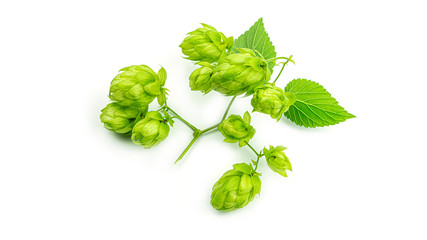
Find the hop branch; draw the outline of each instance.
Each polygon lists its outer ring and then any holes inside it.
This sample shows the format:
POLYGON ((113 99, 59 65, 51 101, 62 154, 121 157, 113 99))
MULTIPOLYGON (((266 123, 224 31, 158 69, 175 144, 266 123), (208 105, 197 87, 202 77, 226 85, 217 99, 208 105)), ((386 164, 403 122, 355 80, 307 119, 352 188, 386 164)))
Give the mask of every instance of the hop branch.
POLYGON ((232 169, 224 173, 212 188, 211 205, 216 209, 222 211, 232 211, 243 207, 250 203, 261 190, 261 173, 257 172, 260 160, 264 159, 271 170, 287 178, 287 171, 292 171, 292 166, 284 151, 286 147, 270 145, 258 151, 249 143, 257 131, 251 124, 251 116, 247 110, 242 116, 234 114, 228 115, 230 108, 238 95, 251 96, 251 104, 254 112, 263 113, 278 121, 285 116, 298 125, 309 127, 325 126, 338 123, 354 116, 345 111, 323 87, 311 81, 303 79, 292 80, 283 90, 275 85, 288 62, 294 63, 291 57, 277 57, 261 19, 235 41, 232 37, 227 37, 213 27, 205 24, 188 34, 180 45, 185 58, 200 66, 189 75, 189 85, 192 90, 207 94, 213 90, 231 98, 220 122, 205 129, 200 129, 179 114, 168 105, 165 85, 167 74, 163 67, 156 73, 146 65, 134 65, 121 69, 118 75, 111 82, 109 94, 111 101, 101 112, 100 119, 106 129, 121 134, 130 134, 133 142, 146 148, 154 147, 167 138, 176 118, 180 120, 193 131, 193 138, 175 162, 180 161, 199 138, 209 131, 219 131, 224 137, 225 142, 249 148, 254 154, 256 158, 249 163, 235 163, 232 169), (273 68, 282 65, 276 79, 271 80, 273 68), (160 106, 156 111, 150 110, 150 104, 156 99, 160 106), (338 114, 329 114, 326 118, 323 113, 331 113, 334 109, 338 114), (255 43, 263 42, 262 47, 255 43), (315 101, 322 98, 322 102, 315 101))

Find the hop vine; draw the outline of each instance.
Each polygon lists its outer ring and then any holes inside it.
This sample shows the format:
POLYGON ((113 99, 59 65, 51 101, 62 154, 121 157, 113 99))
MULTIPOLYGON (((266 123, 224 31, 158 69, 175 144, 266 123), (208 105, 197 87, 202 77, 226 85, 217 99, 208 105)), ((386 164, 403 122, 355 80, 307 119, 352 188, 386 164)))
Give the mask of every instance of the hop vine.
POLYGON ((229 114, 230 108, 237 96, 251 97, 252 112, 257 112, 268 115, 279 122, 283 116, 301 127, 321 127, 336 124, 355 117, 340 106, 336 100, 318 83, 305 79, 295 79, 289 82, 284 89, 275 85, 288 63, 295 63, 291 57, 278 57, 265 29, 261 18, 247 31, 238 38, 228 37, 211 26, 206 24, 188 33, 179 46, 186 59, 199 66, 189 76, 189 86, 191 90, 207 94, 213 90, 231 98, 220 122, 205 129, 200 129, 180 115, 168 105, 167 96, 169 90, 165 88, 166 70, 162 67, 156 72, 147 65, 134 65, 121 69, 116 77, 111 82, 109 93, 110 102, 101 112, 100 119, 106 129, 121 134, 127 134, 135 144, 148 148, 156 146, 166 139, 176 119, 181 121, 193 131, 193 138, 174 163, 179 162, 200 137, 209 131, 219 131, 224 137, 224 142, 248 148, 256 156, 246 162, 234 164, 231 170, 226 171, 212 187, 211 204, 213 208, 222 211, 232 211, 248 205, 261 191, 261 174, 257 170, 262 158, 272 171, 287 178, 287 171, 292 171, 291 163, 285 153, 286 147, 269 145, 258 150, 250 144, 256 133, 255 127, 251 125, 251 115, 247 110, 243 115, 229 114), (273 69, 278 66, 282 66, 275 79, 271 79, 273 69), (159 107, 153 110, 151 104, 156 98, 159 107))

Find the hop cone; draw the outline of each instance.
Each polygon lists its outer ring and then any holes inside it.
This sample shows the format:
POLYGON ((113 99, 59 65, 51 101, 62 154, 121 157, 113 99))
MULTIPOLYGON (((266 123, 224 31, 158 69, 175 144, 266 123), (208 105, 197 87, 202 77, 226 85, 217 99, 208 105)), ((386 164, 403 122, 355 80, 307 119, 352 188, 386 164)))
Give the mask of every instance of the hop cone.
POLYGON ((105 108, 101 110, 100 120, 104 125, 106 129, 119 133, 123 133, 123 134, 131 132, 133 127, 137 121, 139 121, 148 110, 148 105, 141 108, 130 107, 126 106, 122 106, 118 104, 113 102, 113 103, 108 104, 105 108))
POLYGON ((132 134, 131 138, 134 143, 144 146, 146 148, 150 148, 158 144, 162 141, 168 136, 170 129, 169 125, 166 122, 160 113, 155 111, 151 111, 146 114, 145 118, 141 120, 136 123, 132 130, 132 134))
POLYGON ((187 59, 194 61, 203 61, 211 63, 217 61, 222 57, 226 55, 226 50, 231 48, 235 42, 232 37, 228 38, 222 33, 217 31, 215 28, 206 24, 202 24, 203 28, 199 28, 194 31, 188 33, 188 35, 183 41, 180 45, 182 49, 183 54, 187 55, 187 59))
POLYGON ((152 69, 145 65, 133 65, 128 67, 121 69, 119 74, 113 79, 111 83, 109 96, 111 100, 115 101, 122 106, 133 106, 138 107, 148 105, 157 97, 159 97, 158 101, 162 106, 160 98, 161 99, 165 98, 165 89, 163 88, 166 78, 166 71, 162 67, 157 75, 152 69))
POLYGON ((224 141, 231 143, 239 142, 239 147, 245 146, 249 140, 253 137, 256 131, 250 124, 251 118, 248 112, 245 112, 243 118, 238 115, 231 115, 218 126, 218 129, 222 134, 225 138, 224 141))
POLYGON ((212 90, 212 85, 211 76, 213 72, 212 66, 208 63, 204 62, 197 63, 203 67, 197 69, 193 71, 189 78, 190 82, 190 88, 194 91, 200 91, 206 94, 212 90))
POLYGON ((212 190, 211 199, 211 204, 215 209, 223 211, 231 211, 245 206, 254 199, 255 195, 259 194, 261 189, 261 181, 257 174, 253 171, 251 166, 245 163, 239 163, 233 165, 233 169, 226 172, 214 185, 212 190))
POLYGON ((274 119, 280 120, 283 115, 296 100, 295 94, 291 93, 285 93, 282 89, 271 84, 267 84, 256 88, 251 101, 251 105, 254 107, 253 111, 257 111, 263 113, 268 114, 274 119))
POLYGON ((264 82, 268 81, 270 77, 270 72, 265 61, 255 55, 252 50, 244 49, 245 50, 240 49, 243 53, 232 54, 220 59, 217 66, 213 70, 212 80, 213 82, 213 89, 227 96, 235 95, 239 95, 244 93, 251 94, 254 88, 264 82))
POLYGON ((264 148, 263 151, 264 154, 268 165, 274 172, 276 172, 285 177, 287 177, 286 169, 287 170, 292 171, 292 167, 290 162, 288 158, 283 151, 287 148, 282 146, 277 146, 275 149, 271 144, 269 149, 264 148))

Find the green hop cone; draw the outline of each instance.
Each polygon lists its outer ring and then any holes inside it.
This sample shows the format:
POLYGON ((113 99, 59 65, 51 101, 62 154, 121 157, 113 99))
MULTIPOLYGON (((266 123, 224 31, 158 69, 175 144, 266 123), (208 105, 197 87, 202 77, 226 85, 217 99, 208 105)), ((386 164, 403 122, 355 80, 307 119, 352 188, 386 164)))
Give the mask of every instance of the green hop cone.
POLYGON ((150 148, 158 144, 165 139, 169 135, 170 128, 166 121, 160 113, 155 111, 151 111, 146 114, 145 118, 141 120, 136 123, 132 130, 132 134, 131 138, 134 143, 144 146, 146 148, 150 148))
POLYGON ((264 148, 263 150, 268 166, 275 172, 276 172, 285 177, 287 177, 286 169, 287 170, 292 171, 292 167, 290 162, 288 158, 283 151, 287 148, 286 147, 280 146, 274 147, 270 145, 270 149, 264 148))
POLYGON ((285 92, 280 88, 268 83, 262 86, 256 88, 251 101, 251 105, 253 106, 253 111, 257 111, 263 113, 268 114, 274 119, 280 120, 283 115, 296 100, 295 94, 285 92))
POLYGON ((258 173, 254 172, 251 166, 245 163, 239 163, 233 165, 233 169, 230 170, 224 173, 222 177, 215 183, 212 190, 211 199, 211 204, 215 209, 223 211, 232 211, 241 208, 245 206, 254 199, 255 195, 259 194, 261 189, 261 181, 258 173))
POLYGON ((189 81, 190 87, 193 91, 200 91, 206 94, 212 90, 212 81, 211 76, 213 72, 213 68, 212 67, 209 63, 205 62, 199 62, 198 64, 202 66, 202 67, 197 69, 193 71, 189 78, 190 82, 189 81))
POLYGON ((218 65, 213 70, 212 81, 214 90, 228 96, 235 95, 239 95, 245 93, 248 95, 252 94, 255 87, 269 80, 271 74, 267 64, 264 60, 256 56, 252 50, 246 49, 239 49, 242 53, 231 54, 219 60, 218 65))
POLYGON ((160 105, 164 105, 166 90, 163 86, 164 86, 166 79, 166 72, 164 68, 161 68, 157 74, 149 67, 145 65, 133 65, 128 67, 121 69, 119 74, 113 79, 111 83, 109 96, 111 100, 115 101, 119 104, 125 106, 133 106, 138 107, 148 105, 157 97, 160 105))
POLYGON ((214 28, 206 24, 202 24, 203 28, 199 28, 194 31, 188 33, 188 35, 183 41, 180 45, 182 51, 187 57, 187 59, 194 61, 203 61, 211 63, 216 61, 226 55, 226 51, 231 49, 234 43, 234 41, 232 37, 227 38, 223 33, 219 32, 214 28))
POLYGON ((256 131, 250 124, 251 118, 249 113, 245 112, 242 119, 242 117, 238 115, 231 115, 218 126, 218 129, 222 134, 225 137, 224 142, 234 143, 239 142, 239 147, 245 146, 249 140, 253 137, 256 131))
POLYGON ((101 110, 100 120, 104 125, 106 129, 119 133, 125 134, 131 132, 133 127, 135 123, 142 119, 145 114, 148 110, 148 106, 146 106, 139 108, 124 106, 122 106, 114 102, 109 104, 105 108, 101 110))

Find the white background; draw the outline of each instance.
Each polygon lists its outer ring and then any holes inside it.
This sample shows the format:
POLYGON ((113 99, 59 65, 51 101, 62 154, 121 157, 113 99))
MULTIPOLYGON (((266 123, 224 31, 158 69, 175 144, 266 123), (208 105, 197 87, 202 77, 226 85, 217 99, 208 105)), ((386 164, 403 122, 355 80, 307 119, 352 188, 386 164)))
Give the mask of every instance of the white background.
MULTIPOLYGON (((426 15, 424 1, 362 1, 170 1, 3 1, 0 5, 1 130, 0 175, 0 239, 261 239, 427 239, 427 179, 425 91, 427 56, 426 15), (307 78, 321 83, 346 109, 358 117, 338 125, 319 129, 303 129, 284 119, 277 123, 268 116, 258 113, 251 114, 257 131, 252 144, 258 148, 268 145, 285 145, 294 169, 286 179, 274 173, 262 162, 259 169, 263 174, 261 195, 245 208, 229 213, 215 211, 209 203, 212 184, 236 162, 250 162, 253 155, 249 149, 222 142, 223 137, 217 132, 204 136, 178 165, 172 164, 191 138, 192 131, 178 121, 166 141, 154 148, 147 150, 103 128, 99 120, 100 111, 109 101, 107 96, 110 82, 121 67, 136 64, 147 64, 157 71, 161 64, 168 72, 166 87, 170 89, 169 103, 177 112, 202 129, 218 122, 229 100, 214 92, 204 96, 199 92, 191 92, 188 86, 188 76, 195 67, 183 58, 178 46, 187 33, 206 22, 229 36, 237 37, 251 26, 259 17, 263 17, 265 26, 279 56, 293 55, 297 65, 289 65, 278 82, 281 87, 294 78, 307 78)), ((250 109, 250 98, 238 98, 230 112, 240 114, 250 109)))

